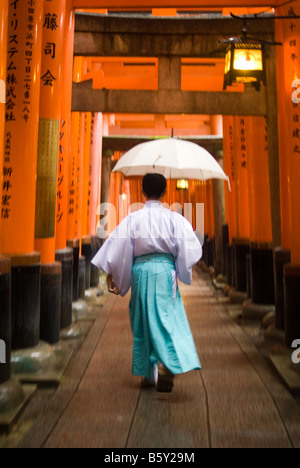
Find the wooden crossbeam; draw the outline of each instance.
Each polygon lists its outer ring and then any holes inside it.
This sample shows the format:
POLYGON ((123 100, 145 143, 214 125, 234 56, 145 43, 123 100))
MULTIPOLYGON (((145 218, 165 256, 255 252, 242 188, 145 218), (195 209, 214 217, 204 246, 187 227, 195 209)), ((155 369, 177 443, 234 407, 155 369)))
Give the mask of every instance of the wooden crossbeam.
POLYGON ((92 9, 97 8, 114 10, 115 9, 128 9, 126 10, 135 9, 139 10, 142 9, 151 10, 154 8, 177 8, 181 9, 183 8, 187 10, 193 8, 201 9, 206 8, 210 8, 243 7, 272 7, 282 3, 282 0, 245 0, 241 6, 241 0, 210 0, 212 1, 204 0, 73 0, 73 7, 79 9, 92 9))
MULTIPOLYGON (((126 17, 120 16, 90 15, 81 13, 76 15, 75 36, 74 55, 78 56, 151 57, 173 56, 182 57, 211 57, 211 53, 220 47, 219 40, 242 34, 242 21, 216 16, 210 19, 178 18, 166 19, 168 18, 144 17, 139 18, 132 16, 126 17)), ((249 32, 257 38, 270 40, 274 39, 274 20, 270 19, 250 21, 249 32)), ((224 56, 224 52, 213 54, 217 57, 224 56)))
MULTIPOLYGON (((135 146, 139 144, 149 142, 155 139, 151 137, 130 137, 108 136, 103 136, 103 152, 108 150, 125 152, 128 151, 135 146)), ((218 152, 223 150, 223 137, 188 137, 187 140, 199 145, 204 148, 212 154, 217 154, 218 152)))
POLYGON ((73 83, 73 90, 72 111, 89 112, 117 113, 146 114, 199 114, 214 115, 218 114, 227 115, 266 115, 266 90, 263 86, 259 93, 250 87, 243 93, 219 92, 185 92, 178 90, 141 91, 127 90, 97 90, 92 88, 92 80, 89 81, 77 84, 73 83))

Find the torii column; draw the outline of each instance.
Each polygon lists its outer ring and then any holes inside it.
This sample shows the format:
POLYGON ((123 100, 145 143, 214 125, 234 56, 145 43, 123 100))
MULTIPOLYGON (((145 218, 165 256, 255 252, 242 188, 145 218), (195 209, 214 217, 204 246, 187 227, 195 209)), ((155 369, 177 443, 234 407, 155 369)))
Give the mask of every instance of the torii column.
POLYGON ((39 342, 40 298, 40 255, 34 252, 34 232, 35 210, 36 180, 36 157, 37 153, 41 52, 43 3, 37 2, 30 6, 27 2, 15 2, 9 1, 9 8, 7 65, 7 93, 5 133, 5 154, 3 174, 1 215, 2 219, 1 235, 2 241, 2 252, 10 256, 12 268, 11 276, 12 286, 12 349, 24 349, 36 346, 39 342))
MULTIPOLYGON (((216 277, 223 273, 223 226, 225 223, 225 200, 224 181, 220 180, 213 180, 214 204, 215 232, 215 254, 214 265, 215 273, 216 277)), ((222 135, 222 116, 211 116, 211 133, 214 135, 222 135)), ((213 155, 223 169, 223 151, 221 151, 213 155)))
MULTIPOLYGON (((24 400, 23 389, 17 380, 11 379, 11 283, 11 266, 10 259, 0 255, 0 352, 0 414, 8 411, 21 404, 24 400)), ((0 46, 1 50, 0 57, 0 178, 1 186, 0 191, 3 187, 3 158, 5 157, 4 144, 5 111, 6 93, 6 76, 7 42, 8 10, 9 5, 8 0, 3 0, 0 6, 0 46)), ((1 232, 1 217, 0 215, 0 234, 1 232)), ((0 237, 0 254, 1 252, 1 235, 0 237)))
MULTIPOLYGON (((90 157, 89 184, 88 201, 88 219, 87 228, 92 240, 92 253, 94 257, 102 244, 101 240, 97 235, 97 216, 99 212, 101 186, 102 152, 103 117, 102 113, 94 113, 92 117, 91 142, 90 157)), ((99 269, 91 265, 91 287, 97 287, 99 283, 99 269)))
POLYGON ((56 213, 55 260, 62 263, 61 317, 60 325, 62 332, 60 337, 70 336, 70 332, 69 328, 72 324, 73 275, 73 249, 67 247, 67 231, 69 183, 69 168, 71 156, 71 110, 73 67, 74 34, 75 12, 73 9, 72 0, 66 0, 66 7, 64 34, 63 71, 62 78, 63 98, 61 104, 60 132, 59 141, 59 153, 57 183, 56 213))
POLYGON ((246 297, 247 283, 246 279, 247 265, 246 260, 250 250, 249 242, 250 234, 249 196, 248 183, 248 164, 247 159, 248 157, 246 145, 245 130, 245 117, 240 117, 236 116, 234 119, 234 131, 235 136, 234 140, 235 154, 235 191, 236 213, 236 236, 234 248, 234 262, 235 288, 236 292, 232 291, 230 297, 233 302, 242 302, 246 297))
MULTIPOLYGON (((6 90, 6 80, 7 40, 7 34, 8 12, 8 0, 3 0, 0 6, 0 46, 1 50, 0 57, 0 181, 2 187, 3 179, 3 170, 4 148, 4 136, 5 114, 6 90)), ((2 217, 0 215, 0 233, 1 231, 1 221, 2 217)), ((0 235, 0 254, 1 252, 1 237, 0 235)))
POLYGON ((300 15, 300 1, 298 0, 293 3, 292 10, 289 5, 283 5, 278 12, 281 15, 290 16, 290 19, 282 20, 283 36, 283 47, 284 67, 277 72, 284 74, 284 81, 285 113, 287 129, 287 137, 284 142, 288 156, 288 171, 290 214, 290 224, 291 228, 290 235, 291 257, 291 263, 284 266, 285 318, 285 339, 286 345, 290 348, 295 340, 298 340, 300 335, 300 317, 299 313, 300 291, 300 229, 299 206, 300 174, 300 107, 298 82, 296 85, 298 89, 295 89, 295 85, 294 80, 299 76, 300 68, 300 21, 294 17, 300 15))
POLYGON ((233 263, 232 259, 233 241, 236 237, 236 215, 235 192, 236 173, 234 149, 234 116, 223 116, 223 139, 224 167, 225 173, 229 176, 231 188, 231 193, 228 187, 225 188, 225 212, 228 229, 228 244, 226 248, 226 269, 227 283, 229 287, 234 285, 233 276, 233 263))
POLYGON ((42 270, 41 309, 41 338, 52 344, 59 342, 60 334, 61 288, 62 272, 61 263, 55 261, 55 219, 57 183, 57 169, 58 163, 61 107, 62 87, 62 75, 64 44, 64 35, 66 0, 54 0, 50 2, 44 0, 41 76, 40 106, 39 113, 39 128, 37 170, 36 204, 35 221, 35 247, 37 251, 41 252, 42 270))

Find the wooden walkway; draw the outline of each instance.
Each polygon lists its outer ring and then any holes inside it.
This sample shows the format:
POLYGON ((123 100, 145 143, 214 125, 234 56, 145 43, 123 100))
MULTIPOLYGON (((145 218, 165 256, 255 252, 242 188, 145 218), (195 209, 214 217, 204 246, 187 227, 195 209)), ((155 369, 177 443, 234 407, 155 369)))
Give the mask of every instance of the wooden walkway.
POLYGON ((284 386, 267 361, 262 357, 243 330, 228 314, 224 306, 217 299, 217 295, 208 278, 204 274, 195 272, 193 287, 181 286, 181 289, 203 369, 177 378, 174 392, 169 395, 158 394, 154 389, 140 389, 140 379, 131 375, 132 340, 128 312, 129 296, 123 299, 110 296, 79 351, 68 367, 62 382, 43 409, 30 424, 30 428, 18 442, 18 447, 37 448, 170 448, 275 447, 300 447, 300 407, 284 386))

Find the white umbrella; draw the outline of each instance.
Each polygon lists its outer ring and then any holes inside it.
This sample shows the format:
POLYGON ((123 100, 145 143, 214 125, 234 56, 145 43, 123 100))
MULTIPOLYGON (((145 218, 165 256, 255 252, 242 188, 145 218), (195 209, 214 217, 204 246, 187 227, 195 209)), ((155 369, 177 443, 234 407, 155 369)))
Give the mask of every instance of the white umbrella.
POLYGON ((163 175, 168 179, 193 179, 198 180, 219 179, 229 181, 228 177, 213 156, 205 149, 194 143, 172 138, 170 139, 162 139, 140 144, 131 149, 130 151, 123 155, 114 168, 114 172, 121 172, 127 176, 140 176, 149 173, 158 173, 163 175))

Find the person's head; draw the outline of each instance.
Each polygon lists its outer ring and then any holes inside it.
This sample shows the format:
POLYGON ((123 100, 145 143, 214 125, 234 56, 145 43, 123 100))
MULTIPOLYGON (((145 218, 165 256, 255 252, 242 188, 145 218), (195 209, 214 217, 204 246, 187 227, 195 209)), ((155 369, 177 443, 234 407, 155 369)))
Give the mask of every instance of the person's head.
POLYGON ((164 176, 159 174, 147 174, 143 179, 143 193, 148 200, 161 200, 165 194, 166 192, 167 182, 164 176))

